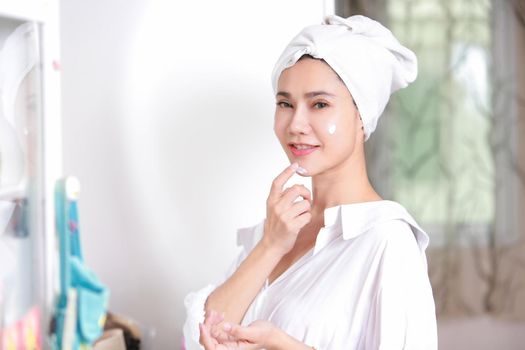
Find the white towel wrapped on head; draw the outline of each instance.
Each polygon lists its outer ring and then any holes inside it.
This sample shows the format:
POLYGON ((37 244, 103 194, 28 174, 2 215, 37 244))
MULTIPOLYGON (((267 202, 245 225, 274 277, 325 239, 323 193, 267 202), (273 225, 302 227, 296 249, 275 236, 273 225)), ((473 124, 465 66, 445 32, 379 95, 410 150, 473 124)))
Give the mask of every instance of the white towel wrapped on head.
POLYGON ((302 56, 307 55, 323 60, 339 75, 349 90, 357 106, 363 121, 366 141, 375 129, 379 118, 384 110, 392 93, 405 87, 417 78, 417 58, 413 52, 400 44, 390 31, 378 22, 364 16, 356 15, 346 19, 333 15, 326 18, 323 24, 309 26, 305 28, 289 43, 275 65, 272 75, 272 85, 275 93, 277 93, 278 80, 283 70, 294 65, 302 56))

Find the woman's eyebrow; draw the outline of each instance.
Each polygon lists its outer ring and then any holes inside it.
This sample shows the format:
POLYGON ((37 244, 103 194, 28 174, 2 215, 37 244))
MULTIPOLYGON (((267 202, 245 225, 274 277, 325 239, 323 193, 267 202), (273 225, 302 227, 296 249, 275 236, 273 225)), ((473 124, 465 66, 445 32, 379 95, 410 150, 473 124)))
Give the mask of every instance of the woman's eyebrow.
POLYGON ((335 97, 335 95, 331 93, 324 91, 313 91, 305 94, 306 99, 307 98, 311 98, 322 95, 331 97, 335 97))
POLYGON ((278 93, 277 91, 276 97, 278 96, 282 96, 286 98, 290 98, 291 96, 292 95, 288 92, 283 91, 279 91, 278 93))
MULTIPOLYGON (((336 95, 333 94, 325 91, 313 91, 311 92, 306 93, 303 95, 307 98, 311 98, 322 95, 331 97, 335 97, 336 95)), ((290 92, 280 91, 278 93, 277 91, 276 97, 278 96, 282 96, 286 98, 290 98, 291 96, 290 92)))

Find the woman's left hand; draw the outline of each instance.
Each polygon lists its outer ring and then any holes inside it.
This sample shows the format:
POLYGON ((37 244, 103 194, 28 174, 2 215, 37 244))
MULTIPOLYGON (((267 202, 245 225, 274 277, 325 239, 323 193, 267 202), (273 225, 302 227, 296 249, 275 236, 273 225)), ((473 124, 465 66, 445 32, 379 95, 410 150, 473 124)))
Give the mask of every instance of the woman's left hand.
POLYGON ((278 346, 279 336, 283 332, 269 321, 257 320, 252 323, 248 326, 232 325, 225 323, 222 328, 230 335, 230 339, 237 339, 240 350, 250 349, 259 349, 276 350, 283 347, 278 346))
MULTIPOLYGON (((223 316, 213 311, 206 314, 204 323, 199 324, 200 336, 199 343, 204 346, 205 350, 242 350, 247 349, 251 350, 260 349, 260 347, 256 347, 243 340, 236 339, 223 329, 221 322, 223 321, 223 316)), ((228 323, 226 329, 229 330, 232 328, 228 323)))
POLYGON ((279 348, 275 344, 277 332, 281 331, 270 322, 259 320, 254 322, 246 327, 225 323, 221 324, 223 317, 217 313, 213 311, 206 315, 204 323, 199 325, 200 329, 200 343, 204 346, 206 350, 248 350, 265 349, 270 350, 279 348))
POLYGON ((212 312, 206 314, 204 322, 205 323, 199 324, 200 336, 199 343, 207 350, 235 350, 239 348, 234 340, 230 340, 229 335, 225 332, 220 331, 220 324, 223 320, 223 316, 218 314, 214 311, 210 311, 212 312))
POLYGON ((311 347, 292 337, 276 326, 268 321, 259 320, 255 321, 248 326, 233 325, 228 323, 222 323, 224 317, 213 311, 206 315, 204 324, 200 324, 200 341, 206 350, 257 350, 261 349, 272 350, 279 350, 283 349, 290 350, 311 350, 311 347))
POLYGON ((228 350, 232 349, 247 350, 265 349, 268 350, 280 350, 284 349, 289 350, 312 350, 313 348, 292 337, 276 326, 269 321, 257 320, 246 327, 224 323, 223 328, 229 335, 229 339, 235 339, 237 348, 227 348, 228 350))

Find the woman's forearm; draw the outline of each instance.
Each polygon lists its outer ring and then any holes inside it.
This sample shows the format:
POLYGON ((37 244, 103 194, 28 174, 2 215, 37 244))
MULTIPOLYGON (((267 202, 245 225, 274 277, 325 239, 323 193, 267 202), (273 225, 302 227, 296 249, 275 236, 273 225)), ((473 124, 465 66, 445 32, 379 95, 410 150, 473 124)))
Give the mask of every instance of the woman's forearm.
POLYGON ((248 308, 259 292, 264 285, 266 280, 282 257, 282 253, 266 244, 263 239, 256 245, 252 251, 240 265, 233 275, 209 295, 205 305, 206 311, 213 310, 224 314, 224 320, 238 325, 241 322, 248 308))
POLYGON ((224 314, 224 319, 229 322, 237 324, 241 322, 248 308, 263 286, 267 278, 284 255, 293 248, 300 230, 311 220, 310 208, 311 193, 304 185, 294 185, 284 190, 284 185, 295 173, 299 166, 297 163, 293 163, 274 179, 267 201, 267 213, 265 221, 263 237, 230 278, 213 292, 208 298, 205 305, 206 311, 213 310, 224 314), (297 203, 294 201, 302 197, 297 203))

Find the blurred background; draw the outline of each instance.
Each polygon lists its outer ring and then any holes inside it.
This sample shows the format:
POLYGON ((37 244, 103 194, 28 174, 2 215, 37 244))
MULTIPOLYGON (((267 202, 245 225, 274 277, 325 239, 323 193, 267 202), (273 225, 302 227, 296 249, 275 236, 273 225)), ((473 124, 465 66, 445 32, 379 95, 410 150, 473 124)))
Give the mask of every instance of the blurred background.
MULTIPOLYGON (((524 0, 269 0, 262 2, 235 0, 216 1, 62 0, 58 2, 59 59, 52 64, 60 78, 61 104, 54 115, 62 117, 56 134, 47 134, 62 152, 62 172, 80 178, 80 222, 86 262, 111 289, 110 310, 136 320, 144 331, 145 349, 178 349, 181 342, 185 295, 221 278, 236 254, 236 229, 257 223, 265 216, 265 203, 271 180, 289 163, 273 133, 274 100, 270 82, 272 66, 289 40, 305 25, 321 22, 326 14, 350 15, 365 14, 385 24, 401 42, 416 52, 419 60, 418 81, 393 96, 376 132, 365 145, 371 180, 383 197, 403 203, 430 236, 429 269, 438 315, 440 349, 525 349, 525 7, 524 0)), ((0 26, 0 36, 15 24, 0 26)), ((0 315, 2 310, 2 277, 0 273, 0 315)))
POLYGON ((415 51, 419 60, 419 75, 416 82, 393 97, 376 133, 367 144, 367 157, 373 182, 384 197, 394 199, 404 204, 430 234, 429 270, 438 312, 440 349, 524 349, 525 291, 524 199, 525 179, 525 2, 521 0, 463 0, 457 1, 409 0, 337 1, 337 12, 346 15, 362 13, 386 23, 399 40, 415 51))

